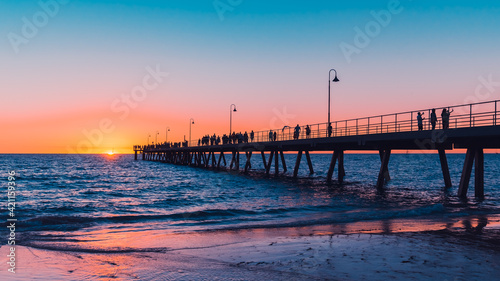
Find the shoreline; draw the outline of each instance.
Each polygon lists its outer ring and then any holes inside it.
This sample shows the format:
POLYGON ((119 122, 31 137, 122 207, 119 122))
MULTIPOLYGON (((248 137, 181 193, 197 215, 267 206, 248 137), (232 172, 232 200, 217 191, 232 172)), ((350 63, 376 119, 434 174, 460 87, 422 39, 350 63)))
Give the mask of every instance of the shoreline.
MULTIPOLYGON (((438 279, 443 280, 487 280, 500 274, 500 265, 496 262, 500 257, 500 250, 483 247, 471 241, 464 242, 452 241, 440 234, 428 233, 401 233, 397 234, 361 234, 263 237, 244 242, 158 252, 102 253, 62 252, 18 246, 17 251, 19 258, 15 276, 5 270, 0 271, 1 280, 93 280, 103 278, 122 280, 138 279, 143 280, 155 280, 159 278, 173 280, 306 280, 385 280, 389 279, 406 280, 438 279)), ((0 253, 4 254, 6 246, 2 246, 0 253)))
MULTIPOLYGON (((282 229, 258 229, 231 231, 209 231, 183 234, 154 231, 133 233, 129 232, 122 233, 123 237, 117 240, 117 245, 128 245, 132 250, 113 252, 111 248, 105 249, 95 246, 95 252, 68 248, 64 250, 52 250, 26 246, 16 246, 17 259, 15 276, 7 271, 7 266, 0 270, 0 280, 79 280, 109 278, 120 280, 138 279, 143 280, 167 279, 178 280, 207 279, 212 280, 386 280, 390 278, 409 280, 436 279, 445 280, 487 279, 500 274, 500 266, 497 262, 500 257, 500 224, 497 215, 485 224, 478 218, 460 220, 444 229, 417 231, 406 230, 386 232, 381 228, 384 224, 344 225, 345 233, 339 233, 338 226, 297 227, 282 229)), ((394 230, 407 225, 408 221, 390 222, 394 230)), ((7 245, 0 247, 0 255, 7 255, 7 245)))
POLYGON ((113 252, 126 252, 141 251, 151 249, 161 249, 178 250, 186 248, 203 247, 216 245, 220 241, 224 241, 218 244, 245 242, 250 239, 257 239, 271 237, 289 237, 333 235, 370 234, 381 234, 385 235, 413 233, 430 233, 461 237, 471 237, 487 242, 493 242, 500 241, 500 214, 486 214, 451 217, 442 217, 430 216, 357 221, 353 222, 328 224, 281 226, 272 226, 225 227, 214 229, 204 229, 185 231, 180 231, 166 227, 147 229, 147 225, 112 225, 91 227, 72 232, 72 236, 66 237, 66 232, 47 231, 28 233, 20 233, 18 244, 34 248, 61 251, 100 252, 106 253, 113 252))

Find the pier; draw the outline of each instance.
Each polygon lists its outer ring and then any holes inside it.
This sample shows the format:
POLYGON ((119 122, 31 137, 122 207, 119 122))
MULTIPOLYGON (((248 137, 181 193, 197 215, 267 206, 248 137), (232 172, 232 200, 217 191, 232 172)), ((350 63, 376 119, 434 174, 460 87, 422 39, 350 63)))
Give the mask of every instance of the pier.
POLYGON ((247 141, 241 138, 236 142, 216 145, 198 145, 198 140, 175 147, 169 144, 141 145, 134 146, 135 160, 141 154, 142 160, 153 161, 204 168, 233 170, 247 173, 251 168, 251 157, 259 153, 265 168, 265 173, 277 175, 289 171, 283 153, 296 153, 297 157, 293 169, 293 177, 297 177, 302 158, 305 155, 310 173, 314 173, 310 152, 331 152, 332 156, 326 178, 327 182, 332 182, 335 170, 337 170, 337 181, 342 183, 345 177, 344 160, 346 151, 378 151, 380 156, 380 168, 376 183, 376 188, 382 188, 390 178, 389 164, 392 150, 433 150, 438 152, 445 187, 452 187, 446 152, 455 149, 466 149, 466 155, 458 188, 458 196, 466 198, 473 167, 474 169, 474 188, 475 196, 480 198, 484 196, 484 149, 500 149, 500 127, 497 122, 500 114, 499 110, 500 100, 444 107, 453 112, 449 118, 449 127, 444 129, 441 114, 442 107, 436 108, 437 121, 433 130, 430 118, 432 109, 419 110, 337 121, 329 123, 311 124, 300 127, 299 133, 295 134, 295 128, 286 126, 280 129, 254 132, 254 138, 247 141), (419 112, 424 112, 425 119, 420 131, 417 118, 419 112), (311 129, 306 133, 306 126, 311 129))

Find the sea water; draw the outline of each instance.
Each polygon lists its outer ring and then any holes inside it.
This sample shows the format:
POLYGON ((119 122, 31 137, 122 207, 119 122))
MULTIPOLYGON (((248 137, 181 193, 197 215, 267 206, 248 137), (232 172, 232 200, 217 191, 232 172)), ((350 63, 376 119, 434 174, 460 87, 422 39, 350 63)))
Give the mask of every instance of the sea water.
MULTIPOLYGON (((426 220, 446 222, 455 217, 500 215, 500 155, 485 154, 485 199, 473 198, 473 177, 468 200, 461 199, 456 196, 464 159, 464 154, 449 154, 448 159, 453 186, 445 189, 438 154, 392 154, 389 169, 392 180, 379 191, 375 186, 380 164, 379 154, 345 154, 346 177, 343 184, 325 184, 331 154, 311 154, 315 174, 311 174, 303 158, 298 179, 290 177, 297 155, 285 154, 289 172, 279 176, 266 176, 260 156, 252 158, 252 170, 248 175, 237 172, 219 171, 147 161, 134 161, 134 155, 0 155, 0 168, 2 172, 2 200, 7 203, 8 172, 15 171, 16 193, 15 202, 16 244, 59 250, 76 249, 99 250, 94 242, 106 240, 110 233, 115 234, 105 243, 116 251, 131 251, 131 245, 124 246, 117 242, 117 238, 153 231, 160 233, 187 233, 226 230, 275 228, 329 225, 341 226, 346 224, 396 220, 426 220)), ((5 219, 9 219, 7 207, 5 203, 1 213, 5 219)), ((1 228, 1 237, 8 237, 8 228, 1 228)), ((7 244, 7 239, 2 239, 2 245, 7 244)))

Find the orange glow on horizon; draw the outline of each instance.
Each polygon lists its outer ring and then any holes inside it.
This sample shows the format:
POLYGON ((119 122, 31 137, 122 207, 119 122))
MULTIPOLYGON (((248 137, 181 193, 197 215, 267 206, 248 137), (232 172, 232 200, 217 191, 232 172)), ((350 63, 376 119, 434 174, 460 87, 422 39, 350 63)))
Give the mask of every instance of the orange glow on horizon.
MULTIPOLYGON (((223 135, 229 132, 229 108, 221 108, 211 113, 207 112, 199 112, 195 114, 176 112, 166 112, 155 105, 143 104, 133 111, 123 121, 110 114, 109 109, 99 108, 92 110, 82 110, 71 112, 67 110, 52 113, 44 117, 36 118, 21 118, 16 122, 0 121, 0 125, 8 132, 2 139, 2 153, 102 154, 112 151, 116 154, 128 154, 133 153, 132 146, 150 144, 155 142, 162 143, 168 139, 169 142, 180 142, 189 138, 189 118, 193 118, 195 122, 191 127, 191 140, 195 141, 207 134, 223 135), (108 118, 111 122, 102 128, 110 130, 102 130, 99 123, 108 118)), ((232 115, 232 130, 238 132, 262 131, 272 129, 281 129, 284 125, 297 124, 303 125, 323 122, 321 112, 309 113, 287 108, 265 109, 258 109, 238 104, 238 111, 232 115)), ((417 151, 411 150, 408 153, 436 153, 432 151, 417 151)), ((486 150, 485 153, 498 153, 500 150, 486 150)), ((464 153, 464 150, 454 150, 450 153, 464 153)), ((403 149, 394 153, 406 153, 403 149)), ((367 151, 350 153, 372 153, 367 151)), ((335 120, 345 117, 339 115, 335 120)))

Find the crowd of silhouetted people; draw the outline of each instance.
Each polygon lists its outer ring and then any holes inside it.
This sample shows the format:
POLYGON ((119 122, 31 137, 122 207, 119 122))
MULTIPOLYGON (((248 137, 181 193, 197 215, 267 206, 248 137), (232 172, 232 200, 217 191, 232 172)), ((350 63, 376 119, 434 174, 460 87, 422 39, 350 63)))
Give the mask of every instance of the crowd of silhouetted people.
MULTIPOLYGON (((244 133, 238 132, 240 133, 233 132, 229 135, 225 134, 221 136, 215 134, 211 135, 208 134, 197 140, 198 146, 210 146, 219 145, 238 144, 254 142, 255 138, 255 134, 253 130, 249 134, 245 131, 244 133)), ((189 143, 186 140, 182 142, 167 142, 142 146, 141 149, 154 149, 171 148, 188 147, 189 143)), ((441 119, 442 129, 449 129, 450 116, 454 109, 443 108, 441 114, 441 119)), ((436 112, 436 109, 432 109, 430 115, 430 119, 429 121, 431 130, 435 130, 437 125, 438 119, 436 112)), ((418 131, 423 131, 424 127, 424 112, 418 112, 416 119, 417 119, 418 131)), ((297 124, 293 129, 293 140, 299 140, 302 128, 297 124)), ((268 134, 268 141, 277 141, 279 130, 270 130, 268 134)), ((311 137, 311 127, 307 124, 304 128, 305 138, 308 139, 311 137)), ((331 137, 333 129, 331 123, 328 123, 326 131, 327 137, 331 137)), ((292 129, 288 126, 286 126, 281 130, 283 131, 287 128, 292 129)), ((261 138, 266 136, 261 134, 261 138)), ((280 137, 284 137, 283 133, 280 137)), ((262 139, 258 141, 265 141, 262 139)))
MULTIPOLYGON (((450 116, 453 111, 453 109, 452 108, 450 112, 450 109, 444 108, 443 109, 441 113, 442 123, 442 127, 443 129, 447 129, 449 128, 449 124, 450 116)), ((435 109, 432 109, 430 116, 430 123, 432 128, 430 129, 435 130, 437 123, 438 120, 435 109)), ((422 131, 424 126, 423 125, 423 120, 425 120, 424 116, 423 118, 424 112, 418 112, 417 117, 417 119, 418 131, 422 131)))
MULTIPOLYGON (((215 134, 211 135, 206 135, 198 140, 198 146, 207 146, 233 144, 238 144, 252 142, 254 141, 254 134, 253 129, 249 134, 246 132, 233 133, 229 135, 225 134, 221 137, 215 134)), ((453 109, 443 108, 441 115, 443 129, 448 129, 449 125, 450 115, 453 111, 453 109)), ((435 109, 432 109, 430 119, 431 129, 435 131, 438 120, 435 109)), ((423 120, 425 120, 423 112, 418 112, 417 117, 418 130, 421 131, 424 129, 424 125, 423 120)), ((293 139, 297 141, 300 137, 302 129, 298 123, 293 129, 293 139)), ((278 130, 270 130, 268 134, 268 141, 277 141, 278 135, 278 130)), ((308 139, 311 137, 311 127, 307 124, 304 128, 305 134, 305 138, 308 139)), ((328 122, 327 131, 327 136, 331 138, 333 130, 332 124, 328 122)), ((282 131, 286 128, 290 128, 291 127, 285 126, 282 131)))
POLYGON ((181 142, 166 142, 154 144, 145 145, 141 147, 142 146, 138 146, 138 148, 141 148, 145 150, 158 149, 169 148, 173 148, 188 147, 188 140, 181 142))
POLYGON ((198 146, 210 146, 224 144, 222 145, 231 144, 237 144, 253 142, 254 140, 255 134, 252 129, 249 135, 246 131, 243 133, 239 132, 239 133, 234 132, 229 135, 225 134, 221 137, 215 134, 211 135, 206 135, 199 139, 198 140, 198 146))

